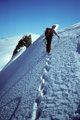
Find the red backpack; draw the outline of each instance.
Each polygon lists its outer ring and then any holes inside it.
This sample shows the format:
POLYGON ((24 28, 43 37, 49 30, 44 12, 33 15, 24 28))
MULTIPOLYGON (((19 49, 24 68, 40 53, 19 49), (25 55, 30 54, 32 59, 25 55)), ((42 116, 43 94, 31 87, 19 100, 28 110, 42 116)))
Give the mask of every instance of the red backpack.
POLYGON ((45 33, 46 39, 51 38, 52 38, 53 34, 52 29, 50 28, 46 28, 45 33))

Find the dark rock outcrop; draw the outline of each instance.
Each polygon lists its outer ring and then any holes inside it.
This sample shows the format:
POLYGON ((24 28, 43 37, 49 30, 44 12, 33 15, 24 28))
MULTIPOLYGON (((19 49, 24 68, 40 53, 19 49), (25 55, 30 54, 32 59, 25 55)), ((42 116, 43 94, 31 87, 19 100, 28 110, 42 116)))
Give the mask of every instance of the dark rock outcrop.
POLYGON ((18 43, 16 47, 13 52, 13 56, 17 53, 20 48, 24 46, 27 48, 32 44, 32 39, 30 34, 29 36, 27 35, 25 36, 22 37, 22 38, 18 43))

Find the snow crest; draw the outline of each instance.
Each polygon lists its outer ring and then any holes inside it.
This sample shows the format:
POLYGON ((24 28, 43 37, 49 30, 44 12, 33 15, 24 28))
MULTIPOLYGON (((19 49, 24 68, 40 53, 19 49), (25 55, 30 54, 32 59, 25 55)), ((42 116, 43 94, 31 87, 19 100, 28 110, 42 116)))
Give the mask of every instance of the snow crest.
POLYGON ((35 42, 31 45, 27 51, 26 51, 11 63, 2 71, 0 73, 0 120, 30 120, 76 120, 80 119, 80 50, 79 46, 80 36, 80 23, 77 24, 69 27, 63 30, 58 32, 60 39, 59 38, 58 40, 56 36, 53 37, 52 42, 51 51, 49 55, 46 54, 46 50, 44 40, 44 34, 35 42))

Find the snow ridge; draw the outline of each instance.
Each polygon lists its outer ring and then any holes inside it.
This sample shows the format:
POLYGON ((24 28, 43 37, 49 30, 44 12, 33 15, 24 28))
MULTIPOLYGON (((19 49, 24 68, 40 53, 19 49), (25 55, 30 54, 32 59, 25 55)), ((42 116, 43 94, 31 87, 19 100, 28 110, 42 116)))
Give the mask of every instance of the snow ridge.
POLYGON ((44 35, 43 35, 35 42, 30 46, 28 50, 24 52, 21 56, 16 59, 12 59, 12 63, 10 62, 8 66, 0 72, 0 83, 4 81, 5 85, 1 85, 2 89, 0 87, 0 108, 1 106, 0 113, 0 120, 9 120, 12 115, 12 120, 76 120, 80 119, 80 46, 79 48, 80 42, 80 24, 73 26, 63 31, 59 32, 60 40, 58 40, 56 36, 53 37, 52 42, 51 51, 49 55, 46 52, 44 41, 44 35))

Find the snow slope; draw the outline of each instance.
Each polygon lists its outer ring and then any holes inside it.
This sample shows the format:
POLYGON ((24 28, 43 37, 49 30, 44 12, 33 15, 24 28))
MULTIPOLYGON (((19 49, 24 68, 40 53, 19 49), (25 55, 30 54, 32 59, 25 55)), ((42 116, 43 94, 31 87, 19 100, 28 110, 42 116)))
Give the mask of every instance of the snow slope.
MULTIPOLYGON (((15 48, 18 42, 23 36, 22 34, 21 36, 13 37, 12 38, 0 39, 0 69, 1 71, 3 67, 8 63, 12 56, 13 51, 15 48)), ((34 42, 39 36, 40 35, 30 33, 32 36, 32 42, 34 42)), ((23 48, 23 52, 25 49, 26 48, 23 48)))
POLYGON ((46 52, 45 47, 44 34, 26 50, 22 55, 17 58, 18 59, 14 58, 9 63, 0 73, 0 120, 79 120, 80 116, 80 46, 80 23, 78 23, 63 30, 58 32, 60 36, 60 40, 55 36, 54 36, 52 44, 52 49, 50 54, 48 55, 46 52))

